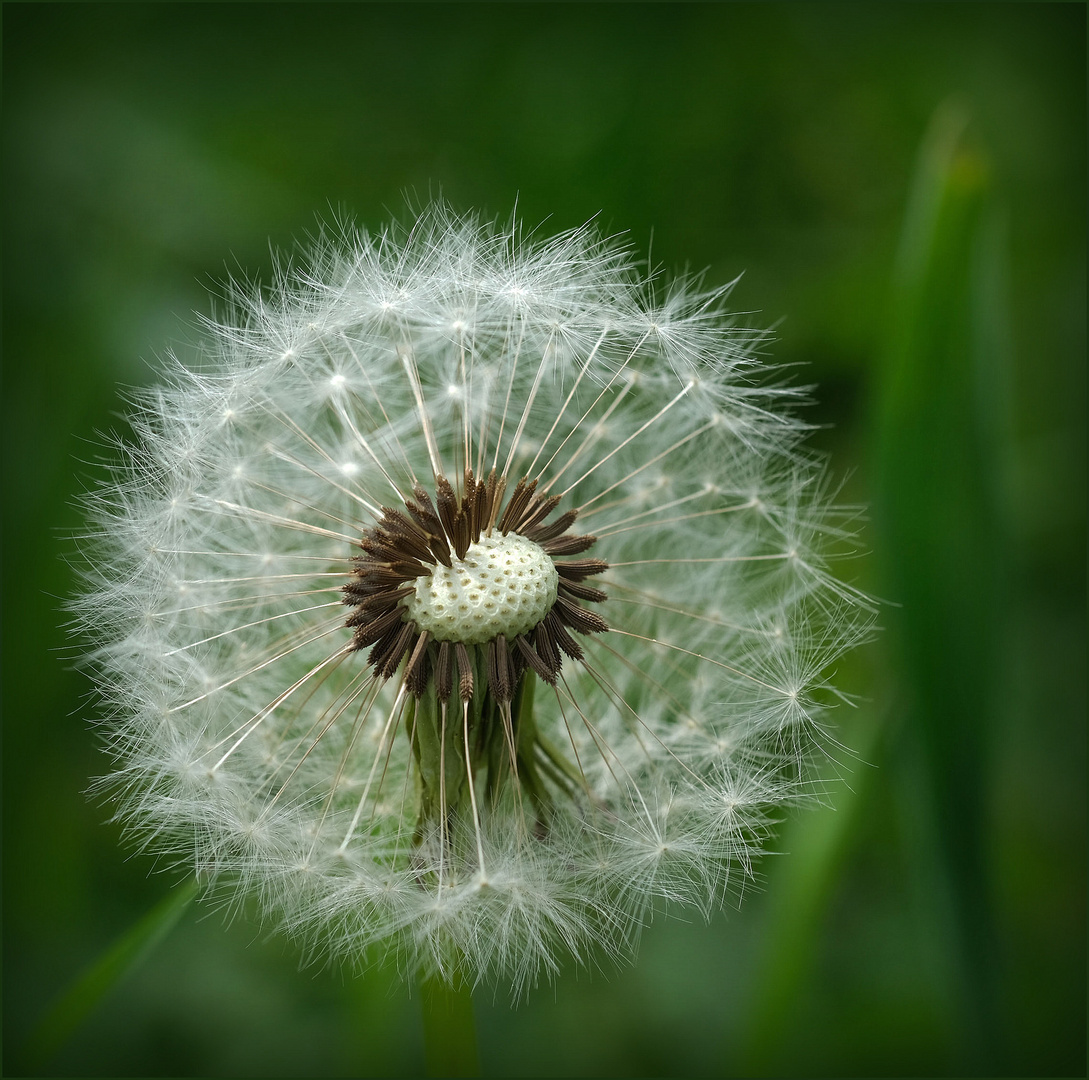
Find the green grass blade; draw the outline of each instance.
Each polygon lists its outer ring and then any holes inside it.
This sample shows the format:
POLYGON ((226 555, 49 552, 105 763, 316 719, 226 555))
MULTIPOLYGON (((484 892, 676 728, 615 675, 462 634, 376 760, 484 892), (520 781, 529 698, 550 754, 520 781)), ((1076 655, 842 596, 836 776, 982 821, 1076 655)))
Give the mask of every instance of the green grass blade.
POLYGON ((965 116, 948 107, 936 115, 920 156, 897 267, 888 343, 879 387, 874 472, 874 512, 884 593, 900 605, 889 616, 890 646, 897 651, 900 740, 885 767, 898 772, 904 797, 901 813, 911 827, 917 902, 927 905, 946 939, 941 944, 950 994, 960 1005, 950 1016, 950 1038, 977 1062, 999 1052, 1001 1034, 994 1003, 996 940, 987 841, 989 766, 1002 683, 1002 628, 1007 613, 1003 597, 1009 566, 1000 508, 1007 439, 1009 367, 1004 242, 996 224, 988 159, 968 136, 965 116))
POLYGON ((172 890, 162 901, 120 938, 56 1000, 32 1031, 23 1052, 24 1066, 31 1073, 40 1072, 61 1049, 116 985, 133 970, 171 930, 198 893, 197 879, 190 879, 172 890))

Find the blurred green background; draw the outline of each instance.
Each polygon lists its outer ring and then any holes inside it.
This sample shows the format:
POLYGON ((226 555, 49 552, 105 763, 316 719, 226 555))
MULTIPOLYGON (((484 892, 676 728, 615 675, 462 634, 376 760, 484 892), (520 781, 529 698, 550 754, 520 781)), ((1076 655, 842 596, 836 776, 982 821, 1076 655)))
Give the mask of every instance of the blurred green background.
MULTIPOLYGON (((887 600, 880 639, 842 665, 837 680, 862 701, 836 713, 839 738, 858 755, 828 806, 791 818, 742 907, 705 925, 663 914, 645 934, 637 965, 603 974, 572 970, 513 1010, 502 989, 476 993, 483 1068, 492 1075, 1085 1074, 1085 562, 1086 10, 1082 4, 185 5, 3 5, 4 373, 4 1073, 30 1071, 23 1049, 31 1027, 72 979, 168 892, 179 876, 122 847, 108 810, 82 793, 104 768, 61 608, 74 583, 64 560, 81 525, 75 496, 95 475, 103 430, 125 431, 118 386, 153 382, 155 354, 196 339, 194 312, 211 312, 227 276, 268 277, 271 247, 286 248, 341 210, 369 227, 440 190, 457 208, 521 216, 551 231, 598 219, 666 268, 706 268, 710 285, 746 274, 731 298, 758 325, 778 324, 774 358, 819 385, 815 442, 832 452, 846 500, 872 507, 862 541, 872 554, 841 566, 852 581, 887 600)), ((419 1075, 424 1067, 418 999, 387 973, 300 969, 292 946, 240 917, 195 907, 41 1071, 53 1075, 419 1075)))

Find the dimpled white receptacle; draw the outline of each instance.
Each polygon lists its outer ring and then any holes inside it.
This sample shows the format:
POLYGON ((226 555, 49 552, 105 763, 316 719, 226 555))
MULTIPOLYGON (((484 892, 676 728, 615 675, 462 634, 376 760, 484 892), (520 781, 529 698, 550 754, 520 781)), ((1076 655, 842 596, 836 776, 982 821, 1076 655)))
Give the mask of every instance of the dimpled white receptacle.
POLYGON ((403 604, 409 617, 421 631, 429 631, 436 640, 481 645, 503 634, 509 640, 532 629, 547 615, 557 598, 559 575, 551 558, 537 543, 514 534, 506 536, 484 536, 469 546, 464 559, 454 558, 452 567, 437 566, 431 575, 415 579, 415 593, 405 598, 403 604))

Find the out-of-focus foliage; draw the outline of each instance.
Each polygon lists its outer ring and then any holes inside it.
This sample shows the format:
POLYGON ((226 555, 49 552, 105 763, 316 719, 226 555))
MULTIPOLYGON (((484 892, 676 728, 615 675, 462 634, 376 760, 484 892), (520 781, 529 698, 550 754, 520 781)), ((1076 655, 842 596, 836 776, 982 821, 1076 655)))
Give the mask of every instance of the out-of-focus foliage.
MULTIPOLYGON (((73 583, 63 560, 81 519, 72 499, 94 474, 102 430, 123 430, 116 385, 151 382, 155 350, 195 339, 193 312, 208 312, 226 275, 268 279, 270 251, 342 213, 373 226, 403 205, 405 191, 441 192, 457 207, 520 215, 550 232, 600 215, 658 265, 706 267, 709 284, 746 273, 732 297, 761 326, 783 318, 773 356, 820 386, 811 416, 845 481, 845 499, 873 505, 870 558, 842 565, 845 576, 888 599, 885 635, 838 677, 863 699, 841 710, 840 784, 823 810, 788 822, 760 894, 711 928, 658 919, 633 970, 566 976, 516 1011, 477 994, 483 1067, 499 1075, 807 1073, 1079 1073, 1085 1065, 1085 8, 1081 5, 88 5, 7 5, 4 10, 4 341, 5 1067, 15 1073, 29 1028, 58 994, 167 892, 178 875, 127 856, 105 809, 81 794, 102 769, 60 608, 73 583)), ((300 972, 291 946, 194 909, 44 1070, 81 1075, 417 1075, 424 1066, 417 1002, 386 973, 300 972)))

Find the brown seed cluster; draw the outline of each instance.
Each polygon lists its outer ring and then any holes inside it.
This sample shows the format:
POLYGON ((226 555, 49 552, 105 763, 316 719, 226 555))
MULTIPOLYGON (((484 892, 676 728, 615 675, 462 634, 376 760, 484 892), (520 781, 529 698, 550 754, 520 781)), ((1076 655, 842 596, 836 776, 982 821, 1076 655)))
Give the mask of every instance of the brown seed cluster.
POLYGON ((351 581, 343 587, 344 602, 355 609, 345 624, 354 630, 352 649, 371 649, 367 660, 381 678, 391 678, 406 659, 403 680, 408 691, 420 698, 433 677, 440 701, 450 698, 456 678, 459 697, 465 702, 472 698, 475 678, 472 650, 481 649, 488 689, 498 702, 509 702, 527 668, 554 685, 565 655, 580 661, 584 653, 570 631, 587 634, 608 630, 605 619, 581 604, 606 600, 606 593, 584 582, 609 568, 604 560, 586 558, 555 562, 556 557, 580 554, 592 547, 597 537, 570 533, 578 510, 569 510, 548 522, 561 497, 538 494, 537 481, 519 480, 504 507, 503 500, 508 480, 492 471, 486 482, 478 482, 467 468, 460 498, 444 475, 437 477, 435 501, 418 483, 413 490, 414 500, 406 499, 403 510, 384 506, 378 524, 364 532, 360 544, 364 554, 353 558, 351 581), (482 645, 436 640, 409 619, 402 601, 415 592, 415 579, 430 575, 438 564, 451 568, 454 559, 463 559, 471 544, 496 531, 505 536, 513 532, 539 545, 553 559, 559 578, 557 598, 550 611, 535 627, 509 640, 501 634, 482 645))

